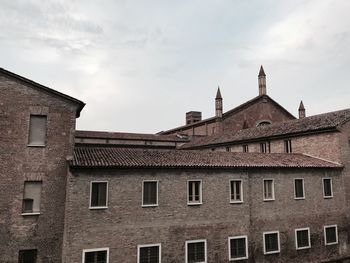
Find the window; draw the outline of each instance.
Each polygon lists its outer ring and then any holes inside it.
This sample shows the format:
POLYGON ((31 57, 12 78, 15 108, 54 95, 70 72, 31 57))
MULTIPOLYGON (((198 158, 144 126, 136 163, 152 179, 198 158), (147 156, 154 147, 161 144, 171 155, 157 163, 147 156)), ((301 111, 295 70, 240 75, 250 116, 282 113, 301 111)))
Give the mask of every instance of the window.
POLYGON ((238 236, 234 237, 230 237, 229 236, 228 241, 229 249, 228 247, 229 253, 229 260, 239 260, 248 259, 248 249, 247 236, 238 236))
POLYGON ((300 229, 296 229, 295 232, 295 236, 296 248, 297 250, 302 249, 306 249, 311 247, 310 240, 310 229, 308 228, 302 228, 300 229))
POLYGON ((260 152, 263 153, 270 153, 270 142, 263 142, 265 143, 260 143, 260 152))
POLYGON ((280 251, 280 246, 279 231, 273 231, 269 232, 264 232, 263 235, 264 250, 264 254, 268 254, 279 253, 280 251))
POLYGON ((143 193, 142 206, 157 206, 158 204, 158 181, 144 181, 143 183, 143 187, 142 189, 143 193))
POLYGON ((243 193, 242 184, 242 180, 230 180, 230 203, 242 203, 243 201, 243 193))
POLYGON ((40 181, 28 181, 24 182, 24 193, 23 197, 22 214, 25 215, 31 215, 40 214, 40 206, 41 194, 42 182, 40 181))
POLYGON ((35 249, 31 249, 33 250, 20 250, 19 253, 19 263, 36 263, 37 261, 37 250, 35 249))
POLYGON ((331 198, 333 197, 332 186, 332 179, 330 178, 323 178, 323 194, 324 198, 331 198))
POLYGON ((28 145, 31 146, 45 146, 46 144, 46 136, 47 122, 47 118, 46 116, 36 115, 30 115, 29 134, 28 145))
POLYGON ((292 151, 292 147, 291 140, 285 140, 284 143, 285 152, 287 153, 291 153, 292 151))
POLYGON ((160 263, 161 261, 161 245, 159 244, 151 244, 149 245, 139 245, 138 248, 138 259, 137 263, 160 263))
POLYGON ((325 245, 330 245, 337 244, 338 242, 338 236, 337 229, 337 225, 332 225, 328 226, 324 226, 324 235, 325 245))
POLYGON ((304 186, 304 179, 294 179, 294 189, 295 199, 305 199, 304 186))
POLYGON ((231 148, 230 147, 226 147, 226 152, 231 152, 231 148))
POLYGON ((192 241, 186 241, 186 263, 206 263, 207 261, 207 253, 206 240, 194 240, 192 241))
POLYGON ((262 121, 258 123, 257 126, 258 127, 269 125, 272 123, 269 121, 262 121))
POLYGON ((248 145, 242 145, 243 151, 244 152, 249 152, 249 148, 248 145))
POLYGON ((98 249, 89 249, 83 250, 83 256, 82 263, 108 263, 109 261, 109 248, 102 248, 98 249))
POLYGON ((202 181, 200 180, 191 180, 189 181, 188 182, 188 205, 193 205, 202 204, 202 181))
POLYGON ((90 194, 90 209, 98 209, 107 208, 108 190, 108 182, 102 181, 93 181, 92 183, 91 181, 90 194))
POLYGON ((265 179, 264 178, 263 183, 264 201, 268 201, 275 200, 274 191, 274 180, 272 179, 265 179))

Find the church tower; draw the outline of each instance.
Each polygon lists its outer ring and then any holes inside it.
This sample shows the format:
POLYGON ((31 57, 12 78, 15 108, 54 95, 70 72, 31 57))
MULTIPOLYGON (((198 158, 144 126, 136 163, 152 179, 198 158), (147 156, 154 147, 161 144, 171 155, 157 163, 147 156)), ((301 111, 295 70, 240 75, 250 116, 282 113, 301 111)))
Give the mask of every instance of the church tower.
POLYGON ((259 96, 264 95, 266 95, 266 75, 264 71, 263 66, 261 65, 258 77, 259 91, 259 96))
POLYGON ((219 118, 221 118, 223 113, 223 100, 221 94, 219 86, 218 88, 215 100, 215 116, 219 118))
POLYGON ((302 101, 301 100, 300 105, 298 110, 299 112, 299 119, 305 118, 306 116, 306 114, 304 106, 302 101))

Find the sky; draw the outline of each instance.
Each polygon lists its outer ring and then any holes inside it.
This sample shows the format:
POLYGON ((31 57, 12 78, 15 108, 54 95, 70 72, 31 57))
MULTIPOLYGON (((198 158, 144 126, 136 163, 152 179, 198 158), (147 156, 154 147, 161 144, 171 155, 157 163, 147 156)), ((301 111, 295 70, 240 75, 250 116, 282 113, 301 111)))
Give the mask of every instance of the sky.
POLYGON ((220 0, 70 0, 50 1, 28 0, 0 0, 0 67, 4 68, 44 85, 84 101, 86 105, 77 121, 77 129, 126 132, 155 133, 185 124, 185 113, 189 111, 201 111, 204 119, 215 115, 214 99, 219 85, 223 98, 224 112, 229 110, 258 95, 258 71, 262 64, 267 77, 267 94, 297 117, 300 100, 303 100, 307 116, 349 107, 350 95, 350 1, 346 0, 220 0))

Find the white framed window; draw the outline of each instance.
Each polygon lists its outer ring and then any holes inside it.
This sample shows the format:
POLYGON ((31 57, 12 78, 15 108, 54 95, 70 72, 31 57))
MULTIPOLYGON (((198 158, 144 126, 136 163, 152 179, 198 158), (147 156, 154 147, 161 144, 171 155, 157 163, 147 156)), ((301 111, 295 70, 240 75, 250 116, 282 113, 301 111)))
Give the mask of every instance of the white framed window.
POLYGON ((82 263, 109 263, 109 248, 98 248, 94 249, 84 249, 82 253, 82 263))
POLYGON ((331 198, 333 197, 332 182, 332 178, 324 178, 322 179, 323 187, 323 197, 326 198, 331 198))
POLYGON ((202 204, 202 180, 188 180, 187 183, 187 197, 188 195, 187 204, 190 205, 198 205, 202 204))
POLYGON ((260 143, 260 152, 263 153, 269 153, 271 152, 270 143, 271 142, 262 142, 264 143, 260 143))
POLYGON ((329 226, 324 226, 324 239, 325 245, 331 245, 338 244, 338 234, 337 225, 327 225, 329 226))
POLYGON ((292 143, 290 139, 288 140, 284 140, 284 145, 285 153, 292 153, 292 143))
POLYGON ((247 235, 244 235, 240 236, 228 237, 228 243, 229 259, 230 261, 234 261, 248 259, 248 242, 247 235))
POLYGON ((39 215, 40 213, 41 193, 42 186, 42 182, 40 181, 25 181, 24 184, 23 202, 22 205, 22 215, 39 215))
POLYGON ((161 263, 161 245, 160 243, 158 244, 152 244, 142 245, 138 245, 137 259, 137 263, 161 263))
POLYGON ((304 179, 300 178, 296 178, 295 180, 294 178, 294 199, 305 199, 305 194, 304 183, 304 179))
POLYGON ((280 253, 280 242, 279 231, 270 231, 268 232, 263 232, 263 238, 264 250, 264 254, 269 254, 280 253))
POLYGON ((90 184, 90 197, 89 208, 92 209, 103 209, 108 208, 107 203, 108 205, 108 182, 106 181, 91 181, 90 184))
POLYGON ((272 179, 264 179, 263 182, 263 197, 264 201, 271 201, 275 200, 274 185, 274 180, 272 179))
POLYGON ((230 203, 243 203, 243 184, 242 180, 238 179, 233 179, 231 180, 230 181, 230 203))
POLYGON ((185 244, 185 262, 188 263, 207 263, 207 242, 204 238, 204 240, 196 240, 186 241, 185 244))
POLYGON ((310 228, 308 227, 306 228, 295 229, 295 240, 296 248, 297 250, 306 249, 311 247, 310 236, 310 228))
POLYGON ((249 152, 249 146, 247 145, 242 145, 242 148, 243 152, 246 152, 244 153, 249 152))
POLYGON ((30 115, 29 129, 28 142, 28 146, 37 146, 42 147, 46 145, 46 141, 47 123, 47 116, 45 115, 30 115))
POLYGON ((158 181, 156 180, 144 180, 142 184, 142 206, 145 207, 149 207, 158 206, 158 181))

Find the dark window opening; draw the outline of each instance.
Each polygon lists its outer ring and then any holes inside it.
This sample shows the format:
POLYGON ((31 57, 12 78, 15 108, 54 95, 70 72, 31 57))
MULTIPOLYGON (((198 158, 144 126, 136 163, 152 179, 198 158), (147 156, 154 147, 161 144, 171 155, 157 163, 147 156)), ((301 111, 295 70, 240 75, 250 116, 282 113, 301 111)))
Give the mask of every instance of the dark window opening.
POLYGON ((246 238, 244 237, 242 238, 235 238, 230 240, 230 253, 231 259, 233 259, 242 258, 242 259, 247 257, 246 248, 246 238))
POLYGON ((157 182, 155 181, 147 181, 143 182, 143 205, 157 205, 158 200, 157 199, 157 182))
POLYGON ((205 242, 198 242, 196 243, 189 243, 187 244, 188 248, 187 259, 188 263, 203 262, 205 261, 205 242))
POLYGON ((107 206, 107 182, 92 182, 91 189, 91 207, 103 207, 107 206))
POLYGON ((19 263, 36 263, 37 261, 37 250, 35 249, 31 249, 33 250, 20 250, 19 253, 19 263))
POLYGON ((107 263, 107 251, 94 251, 90 252, 85 252, 85 258, 84 263, 107 263))
POLYGON ((159 246, 152 246, 150 247, 142 247, 140 248, 140 252, 139 263, 158 263, 160 262, 159 253, 159 246))

